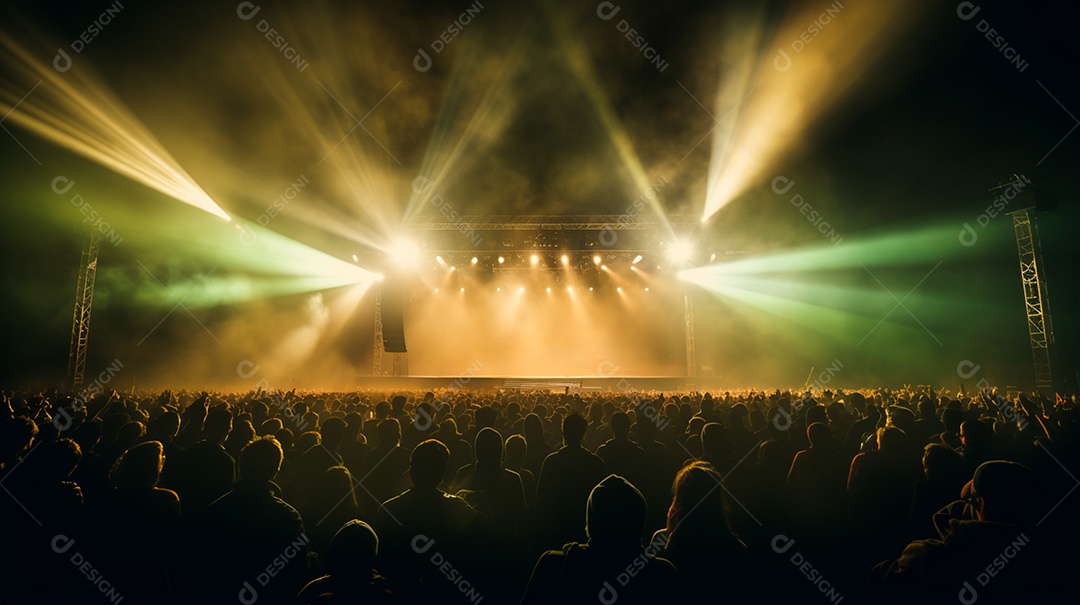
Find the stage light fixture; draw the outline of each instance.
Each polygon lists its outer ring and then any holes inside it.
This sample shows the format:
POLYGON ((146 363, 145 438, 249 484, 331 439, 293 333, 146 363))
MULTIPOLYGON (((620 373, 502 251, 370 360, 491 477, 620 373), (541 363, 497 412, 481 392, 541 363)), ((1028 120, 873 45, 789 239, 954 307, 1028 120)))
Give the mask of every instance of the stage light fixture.
POLYGON ((601 264, 602 259, 600 255, 599 256, 598 254, 593 256, 593 260, 594 264, 598 265, 601 264))
POLYGON ((606 264, 603 264, 600 266, 601 270, 607 270, 607 268, 606 264))
POLYGON ((358 260, 358 256, 355 254, 352 255, 352 260, 355 262, 359 262, 358 260))
POLYGON ((676 264, 685 264, 689 262, 693 255, 694 251, 692 243, 686 240, 676 240, 671 245, 668 251, 669 259, 676 264))
POLYGON ((505 258, 503 256, 499 256, 498 259, 497 258, 499 264, 503 264, 505 262, 505 258))
POLYGON ((460 289, 460 292, 464 292, 465 290, 464 286, 463 288, 462 286, 460 289))
POLYGON ((439 265, 441 265, 445 266, 446 264, 445 260, 440 256, 442 255, 436 255, 435 259, 439 265))
POLYGON ((622 288, 621 287, 617 287, 616 290, 621 293, 622 292, 622 288))
POLYGON ((476 257, 472 257, 471 261, 470 261, 472 265, 476 265, 478 262, 478 258, 476 257))
POLYGON ((643 260, 643 256, 639 254, 632 260, 632 264, 635 265, 643 260))
POLYGON ((645 289, 643 289, 647 292, 649 292, 649 287, 645 287, 645 289))
POLYGON ((519 289, 519 292, 523 292, 525 291, 525 287, 523 286, 522 285, 519 289))
POLYGON ((530 261, 532 265, 537 265, 539 262, 539 256, 535 254, 531 255, 530 261))
POLYGON ((501 287, 497 287, 497 292, 501 292, 501 287))
POLYGON ((590 286, 589 291, 593 291, 593 287, 591 287, 590 286))
POLYGON ((564 254, 561 257, 561 262, 564 264, 568 264, 569 260, 569 259, 568 255, 564 254))
POLYGON ((395 265, 401 268, 413 268, 419 265, 421 257, 421 249, 415 242, 402 238, 393 242, 388 250, 390 261, 395 265))
POLYGON ((548 287, 547 286, 546 291, 550 293, 551 289, 552 288, 548 287))
POLYGON ((450 271, 455 271, 456 269, 456 267, 455 266, 451 266, 450 269, 450 271))

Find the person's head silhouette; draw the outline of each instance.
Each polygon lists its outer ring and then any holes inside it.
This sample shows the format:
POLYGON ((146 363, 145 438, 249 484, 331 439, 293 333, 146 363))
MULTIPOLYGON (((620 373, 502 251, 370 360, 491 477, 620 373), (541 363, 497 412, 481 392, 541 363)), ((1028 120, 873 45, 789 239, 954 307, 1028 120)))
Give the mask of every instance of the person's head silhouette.
POLYGON ((275 479, 282 463, 283 455, 281 446, 277 439, 271 436, 266 436, 254 440, 247 444, 241 452, 237 465, 240 479, 244 481, 261 482, 269 482, 275 479))
POLYGON ((440 441, 433 439, 428 439, 415 447, 410 458, 409 474, 413 484, 414 488, 422 490, 436 490, 443 479, 449 461, 450 453, 446 446, 440 441))
POLYGON ((587 431, 588 426, 588 422, 581 414, 573 413, 566 416, 562 422, 562 429, 563 441, 566 446, 573 447, 579 447, 587 431))
POLYGON ((502 466, 503 446, 502 437, 497 431, 491 428, 483 428, 477 434, 474 441, 474 448, 477 466, 487 468, 502 466))
POLYGON ((624 478, 616 475, 610 475, 593 488, 588 499, 586 514, 586 530, 590 545, 602 547, 630 547, 639 545, 643 534, 646 517, 646 502, 639 490, 624 478))

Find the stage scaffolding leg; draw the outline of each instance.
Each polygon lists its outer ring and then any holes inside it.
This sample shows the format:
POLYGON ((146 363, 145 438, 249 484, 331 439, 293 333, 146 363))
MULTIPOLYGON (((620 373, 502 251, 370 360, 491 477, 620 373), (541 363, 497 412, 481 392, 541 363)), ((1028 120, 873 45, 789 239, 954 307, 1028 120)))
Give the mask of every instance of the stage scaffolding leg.
POLYGON ((85 230, 85 247, 82 251, 77 281, 67 372, 71 391, 77 391, 83 386, 92 305, 96 276, 101 231, 93 225, 86 225, 85 230))
POLYGON ((694 320, 692 294, 688 289, 684 294, 685 322, 685 336, 687 376, 692 377, 697 376, 697 369, 694 320))
POLYGON ((1053 388, 1051 350, 1054 340, 1048 301, 1048 292, 1041 254, 1037 226, 1034 215, 1034 207, 1011 212, 1017 244, 1026 315, 1037 389, 1053 388))
POLYGON ((374 339, 373 358, 373 376, 383 376, 383 330, 381 310, 381 286, 376 286, 375 297, 374 339))

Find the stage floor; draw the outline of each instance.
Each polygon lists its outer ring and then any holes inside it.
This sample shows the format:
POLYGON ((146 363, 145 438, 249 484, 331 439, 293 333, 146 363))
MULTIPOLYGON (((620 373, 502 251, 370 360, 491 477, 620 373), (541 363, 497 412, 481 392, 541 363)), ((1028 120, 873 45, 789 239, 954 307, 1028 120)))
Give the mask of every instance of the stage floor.
POLYGON ((505 389, 514 390, 539 390, 564 392, 568 387, 571 392, 580 391, 610 392, 615 391, 673 391, 718 390, 732 387, 724 385, 721 377, 654 376, 650 377, 610 376, 566 376, 544 377, 527 376, 511 377, 455 376, 434 376, 380 377, 364 376, 357 378, 357 387, 361 389, 418 389, 455 388, 480 391, 505 389))

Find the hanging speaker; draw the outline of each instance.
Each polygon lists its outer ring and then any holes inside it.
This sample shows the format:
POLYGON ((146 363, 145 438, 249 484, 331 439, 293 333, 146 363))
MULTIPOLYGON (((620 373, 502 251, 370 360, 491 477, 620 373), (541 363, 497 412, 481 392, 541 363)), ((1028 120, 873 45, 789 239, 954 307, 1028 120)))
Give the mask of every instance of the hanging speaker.
POLYGON ((381 312, 383 331, 383 348, 385 352, 396 353, 407 353, 404 334, 404 315, 405 294, 403 280, 399 277, 388 277, 381 282, 381 312))

